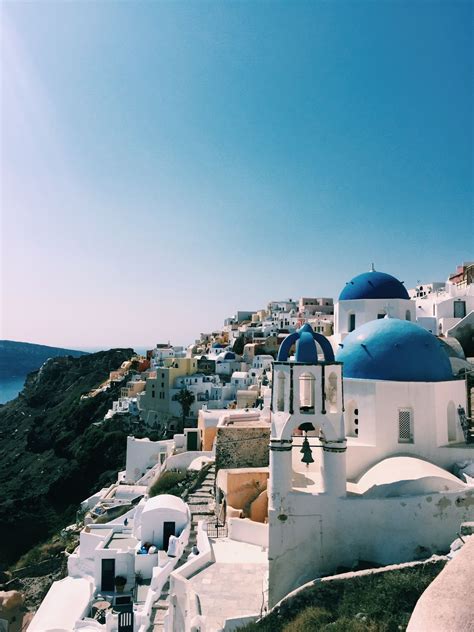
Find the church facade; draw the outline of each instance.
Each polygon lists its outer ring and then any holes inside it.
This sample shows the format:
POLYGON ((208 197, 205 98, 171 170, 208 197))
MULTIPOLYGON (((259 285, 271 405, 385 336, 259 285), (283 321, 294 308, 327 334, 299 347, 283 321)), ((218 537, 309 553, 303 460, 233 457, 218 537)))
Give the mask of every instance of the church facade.
POLYGON ((474 458, 466 413, 469 395, 465 379, 453 379, 449 358, 437 338, 414 322, 413 304, 401 283, 389 275, 373 271, 355 278, 343 291, 336 309, 336 329, 333 341, 336 353, 327 338, 312 331, 308 323, 284 340, 273 368, 268 521, 269 525, 269 598, 270 606, 307 580, 364 562, 386 564, 407 561, 446 551, 463 521, 474 520, 474 488, 450 472, 455 462, 474 458), (356 327, 350 332, 350 313, 356 313, 356 327))

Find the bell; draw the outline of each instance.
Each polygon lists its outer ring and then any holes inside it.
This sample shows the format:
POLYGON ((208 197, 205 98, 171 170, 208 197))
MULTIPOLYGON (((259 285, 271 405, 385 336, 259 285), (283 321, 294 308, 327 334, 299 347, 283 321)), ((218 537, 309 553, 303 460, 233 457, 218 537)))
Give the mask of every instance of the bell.
POLYGON ((303 453, 302 462, 306 463, 307 467, 310 463, 314 463, 314 460, 312 456, 312 453, 307 436, 306 434, 303 442, 302 447, 300 451, 301 452, 303 453))

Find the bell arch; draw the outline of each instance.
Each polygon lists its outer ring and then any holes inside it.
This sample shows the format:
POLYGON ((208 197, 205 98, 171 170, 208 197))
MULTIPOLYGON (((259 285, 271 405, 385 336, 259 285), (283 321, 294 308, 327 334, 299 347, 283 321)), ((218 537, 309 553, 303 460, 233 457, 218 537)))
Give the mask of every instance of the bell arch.
POLYGON ((315 384, 316 380, 314 374, 308 371, 306 371, 299 376, 299 409, 301 414, 314 414, 315 408, 315 384))

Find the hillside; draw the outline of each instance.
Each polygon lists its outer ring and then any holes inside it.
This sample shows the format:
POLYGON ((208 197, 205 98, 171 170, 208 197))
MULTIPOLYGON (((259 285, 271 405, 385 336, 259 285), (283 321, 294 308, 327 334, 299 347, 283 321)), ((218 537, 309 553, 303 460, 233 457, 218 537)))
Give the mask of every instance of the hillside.
POLYGON ((0 378, 21 377, 26 376, 27 374, 40 368, 45 361, 50 358, 69 355, 74 357, 78 357, 87 354, 85 352, 29 343, 6 340, 0 340, 0 378))
POLYGON ((74 358, 69 356, 50 359, 40 370, 30 374, 19 397, 0 408, 0 564, 9 564, 30 548, 74 519, 78 504, 100 486, 112 480, 125 460, 126 434, 119 421, 111 420, 98 426, 92 423, 101 420, 114 399, 118 398, 121 384, 117 384, 95 397, 81 400, 80 396, 102 383, 111 371, 133 355, 132 349, 116 349, 74 358))

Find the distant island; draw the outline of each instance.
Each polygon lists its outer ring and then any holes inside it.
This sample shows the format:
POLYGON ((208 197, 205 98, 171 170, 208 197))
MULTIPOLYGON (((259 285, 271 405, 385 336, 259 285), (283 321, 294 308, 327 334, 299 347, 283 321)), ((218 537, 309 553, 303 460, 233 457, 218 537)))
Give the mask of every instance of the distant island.
POLYGON ((72 350, 30 343, 5 340, 0 340, 0 405, 15 398, 22 389, 27 376, 30 372, 38 370, 48 358, 71 356, 77 358, 88 353, 84 351, 72 350))
POLYGON ((68 356, 79 357, 86 354, 87 352, 54 347, 36 344, 6 340, 0 340, 0 379, 26 377, 27 374, 40 368, 45 361, 52 357, 68 356))

